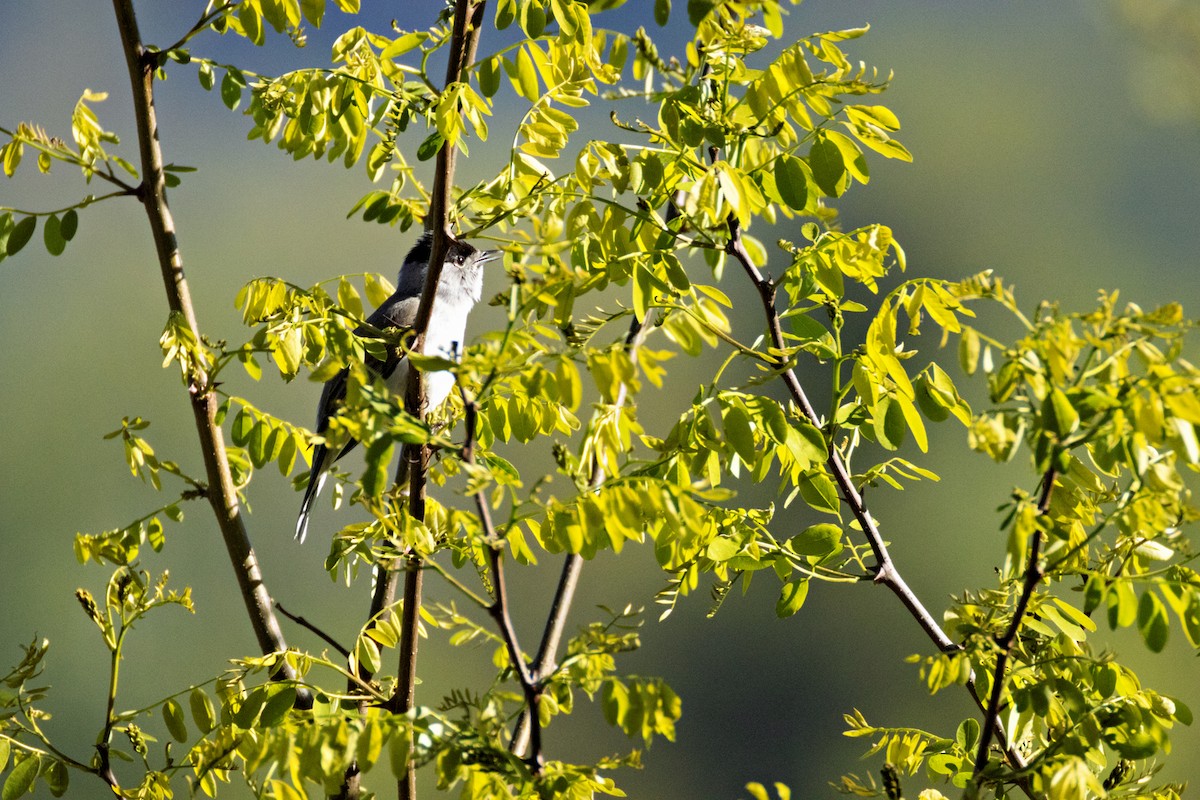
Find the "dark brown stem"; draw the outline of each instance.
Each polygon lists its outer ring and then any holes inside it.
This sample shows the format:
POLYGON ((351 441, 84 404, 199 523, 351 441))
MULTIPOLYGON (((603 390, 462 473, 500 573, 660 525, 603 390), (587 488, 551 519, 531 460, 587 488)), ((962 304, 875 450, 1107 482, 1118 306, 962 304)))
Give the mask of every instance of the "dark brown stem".
MULTIPOLYGON (((992 736, 998 726, 1007 663, 1014 649, 1022 622, 1032 596, 1045 574, 1040 555, 1043 533, 1042 528, 1036 527, 1031 540, 1022 589, 1008 627, 996 641, 998 652, 992 678, 991 691, 983 722, 979 745, 974 766, 974 778, 977 782, 987 764, 992 736)), ((1058 474, 1052 466, 1044 475, 1041 496, 1037 507, 1039 516, 1045 516, 1048 512, 1054 484, 1058 474)))
POLYGON ((507 649, 512 667, 522 688, 526 704, 526 714, 530 717, 529 753, 524 760, 535 775, 539 775, 544 765, 538 709, 543 690, 543 684, 535 679, 529 668, 518 642, 509 611, 502 555, 502 543, 493 540, 488 549, 490 566, 494 585, 495 599, 487 611, 499 628, 507 649))
MULTIPOLYGON (((130 78, 134 104, 142 180, 137 194, 146 211, 169 305, 198 336, 199 330, 178 245, 173 219, 166 198, 164 169, 153 95, 156 57, 146 51, 141 39, 132 0, 112 0, 130 78)), ((232 479, 221 427, 216 423, 217 399, 204 367, 196 367, 188 379, 188 391, 209 483, 207 495, 221 532, 261 651, 265 654, 283 651, 287 648, 242 517, 237 492, 232 479)), ((304 689, 297 689, 297 706, 311 706, 311 695, 304 689)), ((294 670, 281 662, 277 677, 292 680, 296 677, 294 670)))
MULTIPOLYGON (((506 581, 503 565, 503 542, 494 525, 485 493, 481 491, 473 495, 488 550, 489 566, 492 577, 494 599, 487 609, 500 631, 514 671, 522 688, 526 704, 525 713, 531 721, 529 756, 524 759, 534 775, 539 775, 544 765, 539 718, 537 711, 543 691, 543 685, 530 670, 517 638, 510 614, 506 581)), ((475 464, 475 433, 479 407, 474 399, 468 399, 464 394, 466 436, 461 452, 464 462, 475 464)))
MULTIPOLYGON (((446 141, 438 151, 426 228, 433 233, 427 275, 413 328, 415 333, 413 349, 418 352, 422 350, 433 307, 433 303, 451 236, 449 228, 449 206, 458 149, 446 141)), ((401 626, 399 680, 391 704, 395 713, 403 713, 412 708, 415 696, 418 615, 420 609, 423 571, 420 558, 413 554, 405 559, 405 582, 401 626)), ((486 0, 456 0, 445 83, 449 85, 462 80, 475 55, 484 17, 486 0)), ((425 516, 427 466, 430 454, 428 444, 417 448, 406 447, 401 459, 408 464, 409 512, 412 519, 422 521, 425 516)), ((409 371, 405 395, 405 411, 415 416, 422 417, 425 400, 425 383, 420 372, 414 369, 409 371)), ((397 784, 400 800, 412 800, 416 795, 414 766, 410 755, 407 771, 397 784)))
POLYGON ((302 616, 293 614, 284 608, 279 602, 275 600, 274 607, 283 616, 313 633, 329 645, 344 658, 349 658, 350 651, 338 642, 329 634, 302 616))

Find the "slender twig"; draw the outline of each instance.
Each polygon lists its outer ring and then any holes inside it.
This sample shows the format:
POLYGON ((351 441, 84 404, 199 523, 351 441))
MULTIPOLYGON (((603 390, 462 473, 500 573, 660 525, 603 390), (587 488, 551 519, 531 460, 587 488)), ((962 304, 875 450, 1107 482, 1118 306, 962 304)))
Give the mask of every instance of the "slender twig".
MULTIPOLYGON (((1046 573, 1041 562, 1042 528, 1037 525, 1031 538, 1023 586, 1008 627, 1002 636, 996 640, 997 656, 993 672, 990 697, 984 717, 973 773, 974 780, 978 781, 988 762, 991 739, 999 723, 1000 706, 1003 695, 1005 672, 1008 660, 1012 654, 1023 619, 1034 591, 1046 573)), ((1043 477, 1042 493, 1037 506, 1039 516, 1045 516, 1048 512, 1054 484, 1057 477, 1056 468, 1050 467, 1043 477)))
MULTIPOLYGON (((859 524, 876 560, 874 581, 885 585, 894 592, 939 649, 944 652, 958 652, 960 646, 949 638, 932 615, 924 606, 908 586, 894 565, 880 532, 836 449, 830 445, 826 465, 851 513, 859 524)), ((751 259, 742 239, 741 228, 735 217, 729 219, 730 238, 725 250, 742 266, 757 290, 766 315, 772 347, 784 353, 787 349, 775 304, 777 286, 764 276, 751 259)), ((780 375, 796 405, 813 425, 820 426, 820 420, 792 368, 779 363, 780 375)))
POLYGON ((63 213, 77 209, 81 209, 98 202, 117 197, 126 197, 136 193, 136 189, 131 188, 114 191, 100 196, 87 195, 81 202, 55 209, 43 211, 32 211, 5 206, 0 206, 0 210, 4 210, 22 216, 49 216, 63 213))
POLYGON ((178 40, 166 48, 165 53, 181 48, 195 36, 214 22, 218 17, 230 13, 238 4, 234 2, 225 2, 208 11, 178 40))
POLYGON ((112 788, 115 794, 120 795, 121 790, 111 766, 110 754, 111 738, 116 719, 115 705, 119 679, 119 668, 122 655, 121 650, 125 634, 128 629, 122 624, 118 632, 110 654, 109 686, 106 701, 105 719, 96 749, 98 754, 97 774, 112 788))
MULTIPOLYGON (((153 96, 156 55, 147 51, 142 42, 132 0, 112 0, 127 65, 133 95, 142 178, 137 194, 147 215, 171 312, 181 315, 190 329, 198 334, 199 329, 165 191, 165 173, 153 96)), ((245 526, 226 451, 223 432, 216 420, 218 402, 209 378, 199 366, 189 376, 188 391, 209 483, 208 497, 220 529, 261 651, 265 654, 284 651, 288 648, 272 608, 271 600, 245 526)), ((297 687, 297 706, 310 706, 313 698, 305 688, 297 687)), ((278 677, 295 680, 295 669, 281 660, 278 677)))
POLYGON ((284 616, 304 628, 315 634, 329 645, 344 658, 348 658, 351 652, 338 642, 330 635, 319 627, 302 616, 294 614, 288 611, 276 600, 274 604, 275 609, 284 616))

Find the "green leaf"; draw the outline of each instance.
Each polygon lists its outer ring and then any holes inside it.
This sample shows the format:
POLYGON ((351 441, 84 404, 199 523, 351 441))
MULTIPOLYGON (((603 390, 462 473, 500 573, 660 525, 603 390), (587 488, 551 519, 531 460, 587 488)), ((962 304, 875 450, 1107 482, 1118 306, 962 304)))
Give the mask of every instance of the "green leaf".
POLYGON ((71 241, 74 237, 78 228, 78 214, 75 209, 71 209, 63 214, 60 225, 60 235, 66 241, 71 241))
POLYGON ((902 445, 906 434, 907 428, 901 403, 889 396, 885 396, 880 398, 873 411, 873 431, 879 444, 889 450, 896 450, 902 445))
POLYGON ((1108 621, 1111 629, 1132 625, 1138 619, 1139 604, 1137 596, 1129 582, 1122 580, 1114 583, 1107 593, 1107 611, 1108 621))
POLYGON ((946 400, 931 384, 927 375, 920 374, 914 384, 916 395, 917 404, 922 412, 930 421, 941 422, 948 418, 950 413, 946 400))
POLYGON ((189 695, 189 704, 195 726, 205 735, 214 729, 216 720, 214 708, 211 700, 202 688, 196 686, 189 695))
POLYGON ((1042 409, 1043 420, 1046 429, 1057 436, 1060 440, 1070 435, 1079 427, 1080 418, 1066 394, 1057 387, 1052 387, 1043 402, 1042 409))
POLYGON ((60 229, 60 218, 55 214, 51 214, 46 220, 43 227, 43 236, 45 245, 47 250, 51 255, 56 256, 60 255, 65 250, 66 240, 62 237, 60 229))
POLYGON ((434 158, 445 141, 441 134, 434 130, 418 147, 417 152, 417 157, 419 161, 426 161, 434 158))
POLYGON ((656 24, 661 27, 666 25, 669 19, 671 8, 671 0, 655 0, 654 11, 654 17, 656 24))
POLYGON ((723 417, 723 425, 727 441, 733 446, 734 450, 747 466, 753 466, 758 460, 758 455, 755 445, 753 433, 748 415, 739 404, 730 404, 725 410, 723 417))
POLYGON ((517 0, 499 0, 496 7, 495 24, 497 30, 503 30, 510 26, 516 17, 517 5, 517 0))
POLYGON ((809 506, 816 510, 837 515, 839 510, 840 501, 836 486, 830 477, 822 471, 811 471, 804 474, 800 480, 799 487, 801 496, 809 506))
POLYGON ((162 707, 162 716, 169 733, 177 742, 187 742, 188 734, 182 706, 178 701, 173 698, 167 701, 162 707))
POLYGON ((501 68, 501 59, 497 56, 485 60, 477 66, 477 78, 481 94, 485 97, 490 98, 496 94, 500 86, 501 68))
POLYGON ((40 758, 36 755, 30 755, 15 765, 0 791, 0 800, 16 800, 28 792, 32 787, 40 768, 40 758))
POLYGON ((69 780, 70 774, 65 763, 61 761, 56 760, 51 762, 43 774, 43 778, 47 785, 51 793, 55 797, 60 797, 64 795, 69 787, 69 780))
POLYGON ((803 605, 807 596, 809 585, 808 578, 795 581, 790 581, 782 586, 780 595, 776 604, 776 613, 778 618, 785 618, 796 614, 803 605))
POLYGON ((16 223, 9 234, 6 246, 6 252, 8 256, 14 256, 27 244, 34 234, 36 227, 36 217, 28 216, 16 223))
POLYGON ((225 75, 223 76, 220 89, 222 101, 230 110, 235 110, 240 103, 242 88, 245 84, 243 79, 239 84, 239 80, 232 71, 226 71, 225 75))
POLYGON ((688 12, 689 22, 694 26, 698 26, 711 11, 717 6, 721 4, 718 0, 688 0, 688 12))
POLYGON ((974 375, 978 367, 981 350, 981 340, 979 334, 974 328, 964 327, 961 334, 958 349, 958 358, 960 367, 966 375, 974 375))
MULTIPOLYGON (((198 78, 200 85, 207 91, 211 90, 215 84, 215 75, 211 65, 206 62, 201 62, 199 67, 198 78)), ((321 2, 322 9, 325 4, 321 2)))
POLYGON ((724 562, 729 560, 737 554, 740 548, 740 544, 735 540, 726 536, 718 536, 711 541, 705 551, 705 555, 710 559, 716 562, 724 562))
POLYGON ((956 743, 965 750, 969 751, 974 749, 979 739, 981 732, 981 727, 978 721, 973 717, 968 717, 961 722, 956 730, 955 739, 956 743))
POLYGON ((803 211, 808 205, 808 180, 802 162, 798 159, 789 155, 783 155, 777 163, 778 168, 774 175, 777 189, 782 200, 791 208, 796 211, 803 211))
POLYGON ((378 497, 387 489, 388 483, 387 471, 394 451, 394 444, 390 437, 382 436, 372 441, 368 446, 366 452, 366 468, 362 480, 363 490, 373 497, 378 497))
POLYGON ((286 718, 288 713, 294 707, 296 694, 294 688, 284 685, 277 685, 272 687, 275 691, 265 705, 261 713, 259 724, 265 728, 277 727, 286 718))
POLYGON ((527 48, 523 47, 518 50, 515 67, 516 77, 516 87, 520 95, 531 102, 535 102, 539 99, 540 95, 536 68, 527 48))
POLYGON ((842 154, 838 146, 824 137, 814 142, 810 150, 809 162, 815 182, 825 195, 831 197, 838 197, 844 192, 847 185, 845 165, 842 154))
POLYGON ((10 755, 10 744, 8 738, 0 738, 0 773, 2 773, 7 765, 8 759, 10 755))
POLYGON ((786 436, 786 444, 789 450, 797 461, 811 464, 824 462, 828 456, 827 446, 822 432, 806 419, 802 419, 788 428, 786 436))
POLYGON ((1168 639, 1169 629, 1169 623, 1167 613, 1163 603, 1153 591, 1148 590, 1142 594, 1138 604, 1137 621, 1137 626, 1148 648, 1153 652, 1161 652, 1165 647, 1168 639))
POLYGON ((837 525, 830 523, 820 523, 810 526, 800 533, 790 539, 789 545, 793 551, 800 555, 824 557, 841 550, 842 529, 837 525))
POLYGON ((249 439, 254 427, 254 421, 252 416, 244 408, 237 413, 231 428, 231 438, 234 444, 240 447, 244 447, 249 439))

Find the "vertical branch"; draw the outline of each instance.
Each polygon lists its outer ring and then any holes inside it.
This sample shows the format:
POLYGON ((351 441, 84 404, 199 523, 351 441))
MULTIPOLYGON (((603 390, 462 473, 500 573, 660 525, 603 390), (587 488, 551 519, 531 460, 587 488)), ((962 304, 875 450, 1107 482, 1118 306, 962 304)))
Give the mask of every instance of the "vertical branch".
MULTIPOLYGON (((1033 593, 1046 573, 1039 557, 1044 533, 1039 525, 1035 530, 1031 540, 1022 590, 1013 612, 1013 616, 1004 634, 996 640, 998 651, 992 678, 990 697, 984 717, 973 773, 974 780, 978 781, 987 764, 992 736, 999 726, 999 717, 1007 663, 1012 654, 1023 619, 1033 593)), ((1037 507, 1039 517, 1044 517, 1048 512, 1054 484, 1057 477, 1057 470, 1052 466, 1046 472, 1043 478, 1042 492, 1037 507)))
MULTIPOLYGON (((180 315, 192 331, 200 335, 165 190, 165 176, 153 95, 156 57, 147 52, 142 42, 132 0, 112 0, 131 83, 134 104, 142 179, 137 195, 147 215, 171 313, 180 315)), ((237 493, 232 479, 222 429, 216 422, 217 400, 202 364, 190 367, 188 390, 207 475, 206 494, 218 524, 262 653, 284 652, 287 648, 242 517, 237 493)), ((294 680, 294 670, 282 662, 276 676, 294 680)), ((312 704, 307 690, 297 689, 297 704, 305 706, 312 704)))
MULTIPOLYGON (((426 227, 433 234, 428 269, 414 325, 415 336, 413 351, 422 351, 449 242, 449 206, 458 149, 449 142, 444 142, 437 155, 432 193, 426 227)), ((405 580, 402 611, 398 683, 390 705, 394 712, 403 713, 414 707, 418 621, 422 590, 422 571, 419 557, 411 555, 404 559, 405 580)), ((455 5, 445 86, 461 81, 475 56, 482 25, 486 0, 456 0, 455 5)), ((424 521, 427 468, 430 452, 428 444, 417 448, 406 447, 402 456, 399 477, 407 470, 409 490, 408 502, 411 519, 424 521)), ((419 370, 410 369, 405 394, 405 411, 415 416, 422 416, 425 402, 425 382, 419 370)), ((399 796, 404 800, 415 797, 415 772, 410 754, 406 775, 399 780, 399 796)), ((380 580, 395 581, 396 571, 392 568, 380 576, 380 580)))

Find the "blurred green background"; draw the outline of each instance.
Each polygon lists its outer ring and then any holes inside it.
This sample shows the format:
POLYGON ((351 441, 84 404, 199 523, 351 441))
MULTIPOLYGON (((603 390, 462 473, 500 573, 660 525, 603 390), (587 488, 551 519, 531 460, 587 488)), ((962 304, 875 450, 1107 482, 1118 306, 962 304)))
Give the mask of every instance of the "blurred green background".
MULTIPOLYGON (((956 278, 990 267, 1014 284, 1026 309, 1046 298, 1082 310, 1105 288, 1147 308, 1176 299, 1194 316, 1200 307, 1195 236, 1200 195, 1197 7, 1193 2, 1066 0, 1057 3, 809 0, 787 20, 792 36, 871 23, 872 32, 847 47, 851 57, 896 75, 882 101, 899 114, 913 165, 871 160, 872 180, 839 203, 846 228, 874 222, 891 225, 907 251, 911 274, 956 278)), ((86 209, 75 241, 56 259, 35 243, 0 266, 0 405, 5 414, 0 482, 0 665, 19 659, 18 643, 49 637, 50 730, 75 757, 86 758, 103 714, 106 653, 71 595, 78 585, 101 591, 108 571, 73 562, 71 537, 124 524, 160 504, 156 494, 128 475, 118 444, 100 439, 126 415, 147 417, 157 454, 200 474, 192 420, 175 371, 162 369, 157 341, 167 313, 143 214, 131 200, 86 209)), ((617 777, 633 798, 739 797, 747 780, 788 782, 800 797, 830 796, 829 780, 878 767, 858 760, 864 742, 842 738, 841 715, 856 707, 877 725, 917 722, 944 735, 973 710, 961 691, 928 698, 903 658, 931 647, 889 592, 870 586, 816 586, 798 617, 778 622, 768 580, 706 621, 707 597, 694 597, 660 625, 650 601, 663 582, 646 550, 587 566, 575 619, 591 619, 596 604, 649 606, 644 648, 624 661, 627 671, 663 675, 685 699, 677 743, 656 742, 644 772, 617 777)), ((193 67, 174 67, 158 93, 161 134, 167 160, 201 168, 170 196, 201 325, 207 334, 237 342, 248 336, 232 303, 238 287, 255 275, 274 275, 304 285, 345 272, 393 272, 413 237, 344 217, 369 187, 362 170, 291 161, 272 147, 245 141, 248 121, 199 88, 193 67)), ((941 473, 943 482, 871 497, 902 572, 931 609, 966 587, 989 586, 1004 549, 995 511, 1015 482, 1033 483, 1020 466, 999 467, 965 451, 965 433, 947 426, 935 430, 925 465, 941 473)), ((112 93, 97 109, 102 123, 120 134, 124 156, 136 160, 127 81, 109 4, 73 0, 0 5, 0 125, 31 120, 68 139, 70 110, 85 88, 112 93)), ((143 562, 152 572, 171 567, 173 584, 193 586, 199 614, 171 610, 152 616, 132 641, 118 707, 133 708, 221 672, 228 659, 256 648, 217 533, 203 507, 192 506, 183 525, 169 528, 167 551, 143 562)), ((252 484, 250 527, 271 590, 287 606, 350 640, 365 610, 368 590, 363 580, 349 589, 328 579, 319 532, 302 548, 290 539, 299 498, 272 467, 252 484)), ((200 37, 195 52, 269 73, 325 62, 331 37, 358 21, 333 13, 300 52, 279 36, 260 51, 230 38, 200 37)), ((1100 635, 1137 668, 1145 682, 1200 709, 1194 657, 1177 629, 1164 655, 1151 659, 1135 637, 1100 635)), ((29 157, 16 180, 0 182, 0 205, 41 211, 67 205, 88 192, 69 168, 40 177, 29 157)), ((231 388, 267 411, 310 425, 319 387, 301 380, 287 386, 269 374, 258 384, 236 377, 231 388)), ((450 650, 431 640, 420 656, 430 678, 419 699, 433 703, 442 689, 486 674, 491 650, 450 650)), ((624 747, 591 707, 551 729, 549 756, 595 757, 624 747)), ((548 557, 540 570, 518 572, 518 631, 533 642, 558 568, 548 557)), ((162 44, 175 39, 201 10, 191 3, 140 3, 144 38, 162 44)), ((409 26, 430 18, 440 3, 424 1, 366 4, 366 23, 384 30, 394 16, 409 26)), ((493 146, 473 148, 463 179, 490 173, 515 121, 502 113, 492 121, 493 146)), ((1198 778, 1196 731, 1179 730, 1170 778, 1198 778)), ((634 0, 606 21, 626 31, 649 21, 648 4, 634 0)), ((350 519, 322 504, 313 532, 350 519)), ((498 320, 493 308, 471 319, 477 333, 498 320)), ((289 639, 319 649, 321 643, 288 625, 289 639)), ((100 788, 76 778, 73 796, 98 795, 100 788)), ((789 510, 778 526, 808 524, 805 515, 789 510)), ((430 582, 434 598, 453 599, 446 587, 430 582)))

